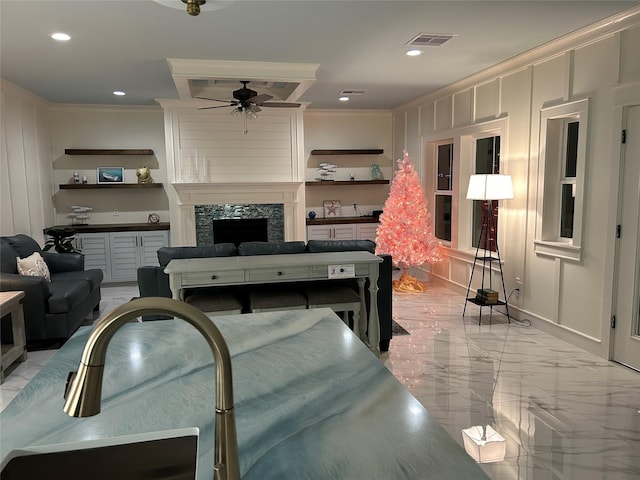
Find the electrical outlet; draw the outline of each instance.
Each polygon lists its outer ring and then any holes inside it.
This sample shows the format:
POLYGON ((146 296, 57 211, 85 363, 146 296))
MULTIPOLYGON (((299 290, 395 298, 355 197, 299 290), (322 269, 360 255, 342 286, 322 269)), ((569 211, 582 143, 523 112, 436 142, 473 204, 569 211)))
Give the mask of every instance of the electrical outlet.
POLYGON ((114 209, 113 214, 113 216, 118 216, 119 214, 119 213, 118 209, 114 209))
POLYGON ((515 280, 516 289, 515 290, 516 296, 518 297, 521 295, 523 287, 523 283, 521 278, 520 277, 516 277, 515 280))
POLYGON ((357 204, 355 203, 354 202, 353 207, 354 211, 357 211, 357 204))

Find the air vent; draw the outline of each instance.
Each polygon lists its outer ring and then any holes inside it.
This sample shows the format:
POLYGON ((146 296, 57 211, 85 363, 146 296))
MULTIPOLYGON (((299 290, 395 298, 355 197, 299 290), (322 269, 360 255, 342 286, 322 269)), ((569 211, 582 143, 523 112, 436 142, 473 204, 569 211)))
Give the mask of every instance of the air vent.
POLYGON ((434 34, 420 33, 404 45, 415 47, 423 47, 428 46, 437 47, 442 45, 449 40, 457 36, 458 35, 452 34, 434 34))
POLYGON ((353 96, 362 95, 367 91, 363 89, 345 89, 339 94, 342 95, 353 96))

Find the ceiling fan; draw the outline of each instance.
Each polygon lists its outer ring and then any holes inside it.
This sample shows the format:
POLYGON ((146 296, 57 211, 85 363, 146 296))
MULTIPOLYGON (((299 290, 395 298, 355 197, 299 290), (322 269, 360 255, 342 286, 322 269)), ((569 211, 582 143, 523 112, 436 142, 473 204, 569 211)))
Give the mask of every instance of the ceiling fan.
POLYGON ((245 120, 245 134, 247 133, 246 120, 248 118, 252 119, 257 117, 257 113, 261 111, 263 107, 295 108, 300 106, 300 103, 282 102, 269 102, 274 96, 267 94, 259 94, 254 90, 247 87, 248 81, 240 81, 243 87, 233 92, 233 99, 225 100, 203 97, 195 97, 200 99, 225 103, 227 105, 217 105, 206 107, 201 107, 197 110, 201 110, 231 107, 235 107, 231 114, 243 115, 245 120))

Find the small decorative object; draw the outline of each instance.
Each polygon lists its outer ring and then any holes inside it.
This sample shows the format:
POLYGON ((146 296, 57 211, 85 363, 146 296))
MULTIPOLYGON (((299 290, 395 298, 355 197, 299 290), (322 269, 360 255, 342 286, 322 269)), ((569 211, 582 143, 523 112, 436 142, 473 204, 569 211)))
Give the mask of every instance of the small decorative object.
POLYGON ((160 219, 159 215, 156 213, 150 213, 148 216, 148 223, 151 224, 155 224, 159 223, 160 219))
POLYGON ((371 176, 373 180, 381 180, 383 179, 383 175, 380 167, 379 164, 373 164, 371 167, 371 176))
POLYGON ((138 179, 138 184, 142 184, 153 183, 153 179, 151 178, 150 169, 146 165, 143 167, 139 167, 136 171, 136 175, 138 179))
POLYGON ((72 225, 87 225, 90 217, 86 212, 92 211, 92 207, 74 205, 70 208, 74 211, 66 216, 72 219, 72 225))
POLYGON ((80 179, 79 172, 75 171, 73 173, 73 180, 74 184, 78 184, 80 183, 80 179))
POLYGON ((74 229, 65 227, 62 228, 58 227, 47 228, 44 232, 48 237, 42 250, 47 251, 53 248, 59 253, 70 253, 79 252, 79 250, 74 247, 73 242, 75 231, 74 229))
POLYGON ((320 177, 320 181, 333 181, 333 173, 335 173, 337 165, 323 162, 319 164, 319 168, 318 169, 320 177))
POLYGON ((316 212, 315 211, 311 211, 308 213, 308 217, 311 219, 315 219, 316 216, 316 212))
POLYGON ((113 184, 124 183, 124 167, 97 167, 97 184, 113 184))
POLYGON ((83 175, 82 178, 82 182, 83 184, 87 184, 88 182, 88 181, 87 177, 83 175))
POLYGON ((328 217, 336 217, 341 215, 341 200, 325 200, 323 203, 324 210, 324 214, 325 218, 328 217))

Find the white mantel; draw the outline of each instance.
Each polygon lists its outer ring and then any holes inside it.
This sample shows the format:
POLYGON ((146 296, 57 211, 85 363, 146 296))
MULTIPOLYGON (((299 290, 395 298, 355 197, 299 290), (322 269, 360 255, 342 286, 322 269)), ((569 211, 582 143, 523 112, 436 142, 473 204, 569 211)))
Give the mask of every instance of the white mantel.
POLYGON ((244 204, 284 204, 284 232, 285 240, 304 240, 306 236, 304 210, 304 182, 250 183, 171 183, 177 193, 178 201, 177 213, 175 223, 172 216, 172 243, 176 245, 196 245, 195 205, 244 204))

